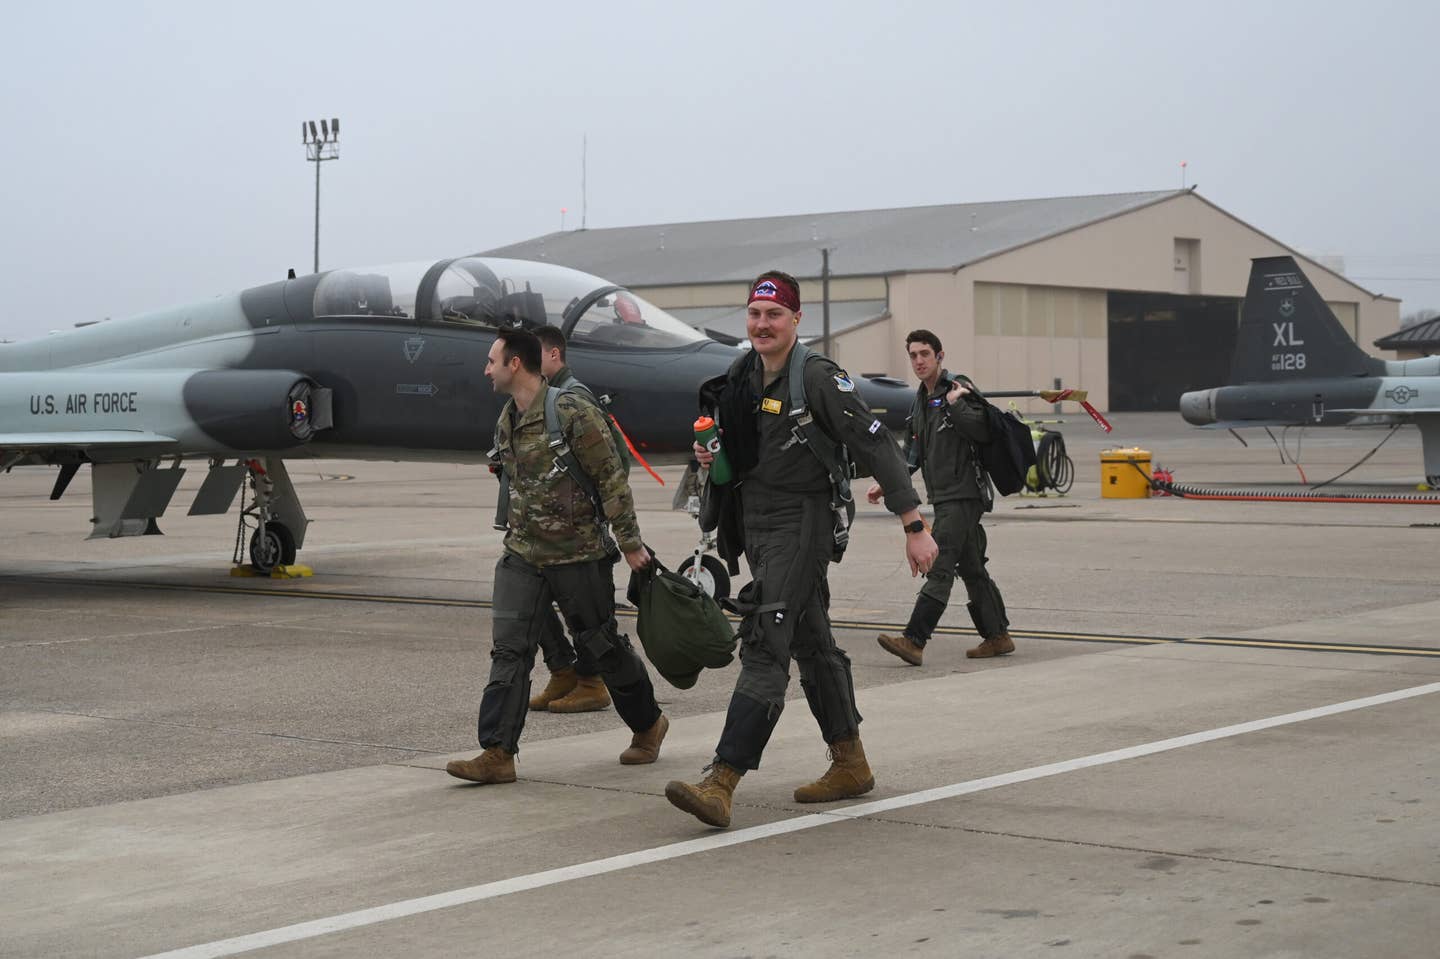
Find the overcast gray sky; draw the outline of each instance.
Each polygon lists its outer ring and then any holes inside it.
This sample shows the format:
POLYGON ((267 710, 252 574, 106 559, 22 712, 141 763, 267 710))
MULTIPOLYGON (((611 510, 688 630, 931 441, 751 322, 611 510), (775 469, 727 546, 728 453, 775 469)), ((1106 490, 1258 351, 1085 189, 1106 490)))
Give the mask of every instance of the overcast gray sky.
POLYGON ((1403 298, 1402 312, 1440 305, 1435 54, 1440 5, 1427 2, 812 3, 464 2, 63 2, 8 5, 0 119, 6 145, 0 164, 0 338, 21 339, 103 316, 120 317, 241 289, 311 267, 314 176, 298 137, 301 120, 341 117, 341 158, 322 169, 321 269, 460 255, 556 230, 562 206, 579 225, 581 135, 589 136, 589 226, 595 227, 956 202, 1161 189, 1180 185, 1180 160, 1207 198, 1296 248, 1345 255, 1349 274, 1370 289, 1403 298))

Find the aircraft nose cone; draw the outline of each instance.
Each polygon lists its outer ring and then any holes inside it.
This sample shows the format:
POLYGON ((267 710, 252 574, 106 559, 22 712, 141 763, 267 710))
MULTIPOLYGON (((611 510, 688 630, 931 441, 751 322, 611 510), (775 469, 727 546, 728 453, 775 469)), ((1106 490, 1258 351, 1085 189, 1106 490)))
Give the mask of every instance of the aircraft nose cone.
POLYGON ((1179 406, 1180 413, 1185 420, 1193 425, 1205 425, 1215 422, 1214 399, 1215 389, 1186 392, 1180 397, 1179 406))

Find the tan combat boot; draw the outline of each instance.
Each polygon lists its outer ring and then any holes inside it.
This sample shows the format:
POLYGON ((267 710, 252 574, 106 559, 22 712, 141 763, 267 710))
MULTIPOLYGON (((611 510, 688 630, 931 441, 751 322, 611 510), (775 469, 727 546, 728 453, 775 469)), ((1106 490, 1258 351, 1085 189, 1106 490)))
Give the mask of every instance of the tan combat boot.
POLYGON ((566 695, 549 703, 547 707, 548 711, 558 713, 575 713, 605 709, 611 704, 611 697, 601 676, 578 676, 574 689, 566 695))
POLYGON ((662 714, 648 730, 633 734, 631 745, 620 754, 619 763, 628 765, 654 763, 658 758, 661 746, 669 727, 668 718, 662 714))
POLYGON ((574 690, 578 682, 579 677, 573 668, 567 668, 551 673, 547 684, 543 691, 529 699, 529 710, 546 710, 550 703, 564 697, 574 690))
POLYGON ((457 778, 481 784, 489 784, 512 783, 516 781, 516 775, 513 754, 500 747, 489 747, 481 754, 473 759, 448 762, 446 766, 447 773, 457 778))
POLYGON ((829 754, 832 761, 830 768, 819 780, 797 788, 794 794, 795 801, 801 803, 831 802, 862 795, 873 789, 875 781, 865 756, 863 747, 858 734, 850 739, 838 741, 830 745, 829 754))
POLYGON ((1002 632, 998 636, 983 639, 979 645, 966 651, 967 658, 988 658, 1008 654, 1014 651, 1015 645, 1008 632, 1002 632))
POLYGON ((911 665, 916 666, 922 665, 924 647, 917 644, 910 637, 903 634, 898 635, 880 634, 877 640, 881 648, 911 665))
POLYGON ((679 781, 672 781, 667 784, 665 792, 666 798, 676 807, 693 815, 705 824, 722 828, 730 825, 733 793, 744 772, 717 760, 705 768, 707 774, 701 782, 693 785, 679 781))

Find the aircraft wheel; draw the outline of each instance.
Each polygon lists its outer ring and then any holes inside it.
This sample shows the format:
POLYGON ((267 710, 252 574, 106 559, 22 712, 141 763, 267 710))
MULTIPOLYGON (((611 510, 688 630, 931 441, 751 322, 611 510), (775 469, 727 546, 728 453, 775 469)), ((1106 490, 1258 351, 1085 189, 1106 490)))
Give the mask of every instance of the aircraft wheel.
POLYGON ((702 555, 697 568, 696 557, 692 554, 675 570, 678 574, 697 583, 713 598, 719 600, 728 597, 730 593, 730 579, 724 562, 715 556, 702 555))
POLYGON ((294 538, 288 528, 282 523, 271 521, 262 529, 257 529, 252 536, 249 546, 249 552, 252 567, 259 573, 268 574, 277 566, 294 564, 297 553, 294 538))

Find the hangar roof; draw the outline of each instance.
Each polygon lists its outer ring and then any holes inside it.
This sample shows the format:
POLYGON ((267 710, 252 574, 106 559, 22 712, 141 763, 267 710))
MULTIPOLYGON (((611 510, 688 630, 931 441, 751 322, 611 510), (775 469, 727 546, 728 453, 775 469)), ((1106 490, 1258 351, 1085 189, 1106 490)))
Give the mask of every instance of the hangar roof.
POLYGON ((1004 201, 565 231, 486 251, 484 255, 547 260, 606 277, 626 286, 662 286, 701 282, 748 281, 763 270, 778 268, 804 278, 820 275, 819 247, 832 247, 831 270, 837 275, 864 276, 933 270, 949 270, 1184 194, 1186 190, 1161 191, 1004 201))
POLYGON ((1374 345, 1380 349, 1393 350, 1432 350, 1440 348, 1440 317, 1434 317, 1375 340, 1374 345))

